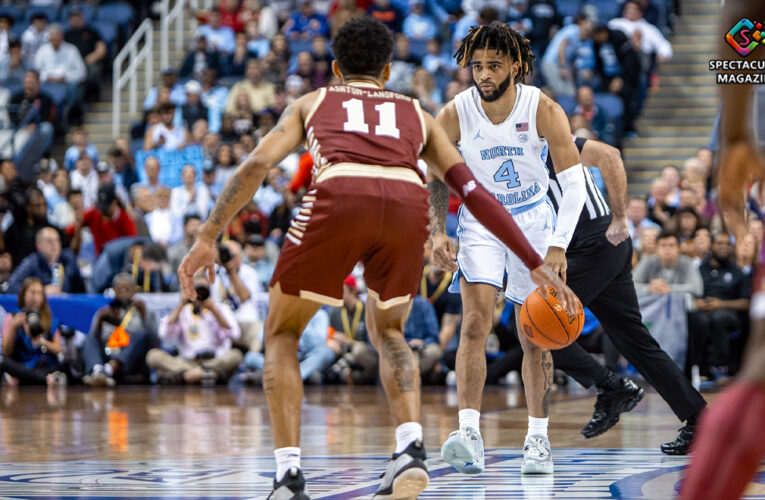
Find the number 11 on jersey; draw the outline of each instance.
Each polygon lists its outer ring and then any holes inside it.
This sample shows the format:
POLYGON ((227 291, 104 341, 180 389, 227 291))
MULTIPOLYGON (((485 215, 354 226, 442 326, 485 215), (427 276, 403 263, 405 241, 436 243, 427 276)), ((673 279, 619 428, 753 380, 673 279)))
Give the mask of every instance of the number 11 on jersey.
POLYGON ((501 165, 494 175, 494 180, 497 182, 507 182, 507 188, 515 188, 520 187, 519 175, 514 168, 513 160, 507 160, 501 164, 501 165))
MULTIPOLYGON (((374 134, 378 136, 387 136, 400 139, 400 131, 396 126, 396 111, 394 102, 383 102, 385 103, 375 105, 375 109, 378 113, 379 117, 379 124, 375 126, 374 134)), ((369 133, 369 126, 365 121, 363 102, 358 99, 351 99, 343 102, 342 106, 346 109, 347 119, 343 126, 344 131, 348 132, 369 133)))

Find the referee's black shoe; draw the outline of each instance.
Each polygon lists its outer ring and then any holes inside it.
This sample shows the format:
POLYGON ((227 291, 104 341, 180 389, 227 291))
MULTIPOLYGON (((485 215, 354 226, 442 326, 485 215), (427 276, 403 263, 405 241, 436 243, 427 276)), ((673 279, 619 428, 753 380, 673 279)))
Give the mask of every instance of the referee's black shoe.
POLYGON ((632 410, 638 402, 642 400, 645 394, 643 390, 628 378, 625 377, 618 380, 615 388, 611 389, 598 389, 598 394, 593 415, 591 420, 584 428, 581 432, 585 438, 592 438, 604 433, 614 426, 619 420, 620 414, 632 410))
POLYGON ((678 437, 673 441, 662 444, 660 448, 662 452, 668 455, 685 455, 689 452, 696 428, 696 423, 688 423, 679 430, 678 437))
POLYGON ((266 500, 310 500, 310 498, 305 490, 305 480, 301 470, 292 466, 280 481, 274 480, 274 489, 266 500))

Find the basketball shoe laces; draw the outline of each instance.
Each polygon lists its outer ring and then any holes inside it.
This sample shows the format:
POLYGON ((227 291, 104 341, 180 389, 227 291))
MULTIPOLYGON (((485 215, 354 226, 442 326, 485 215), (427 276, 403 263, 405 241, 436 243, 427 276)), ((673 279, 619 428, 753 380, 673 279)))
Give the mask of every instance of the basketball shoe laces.
POLYGON ((546 459, 549 455, 548 451, 544 445, 542 439, 536 437, 530 436, 528 439, 528 443, 526 447, 528 449, 529 453, 533 459, 540 460, 546 459))

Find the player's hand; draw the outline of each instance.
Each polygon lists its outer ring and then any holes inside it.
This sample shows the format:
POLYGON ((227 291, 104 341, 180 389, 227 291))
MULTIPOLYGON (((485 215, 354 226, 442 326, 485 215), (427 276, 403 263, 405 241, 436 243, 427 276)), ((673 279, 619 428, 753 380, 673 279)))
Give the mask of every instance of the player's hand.
POLYGON ((763 178, 763 167, 765 163, 756 145, 750 140, 738 142, 723 146, 721 154, 720 167, 720 179, 725 180, 719 183, 719 204, 726 222, 730 230, 738 240, 744 236, 747 230, 745 217, 746 209, 746 187, 754 180, 763 178))
POLYGON ((564 283, 566 282, 566 277, 567 263, 564 249, 559 247, 550 246, 544 260, 545 264, 549 266, 552 271, 559 275, 564 283))
POLYGON ((614 246, 618 246, 623 241, 629 238, 629 226, 627 216, 620 218, 614 217, 606 232, 606 236, 609 242, 614 246))
POLYGON ((564 307, 569 315, 575 315, 577 311, 577 305, 579 300, 570 288, 562 282, 560 278, 546 265, 541 265, 531 271, 531 277, 535 284, 541 289, 546 296, 547 288, 551 287, 556 290, 558 294, 557 298, 562 307, 564 307))
POLYGON ((196 293, 193 283, 193 275, 201 268, 206 268, 208 273, 208 278, 211 286, 215 280, 214 264, 216 260, 216 248, 215 241, 208 238, 197 237, 196 241, 181 263, 178 269, 178 275, 183 298, 192 300, 196 300, 196 293))
POLYGON ((458 267, 456 261, 456 250, 453 241, 444 233, 439 233, 431 238, 433 247, 432 254, 432 264, 438 269, 453 272, 458 272, 458 267))

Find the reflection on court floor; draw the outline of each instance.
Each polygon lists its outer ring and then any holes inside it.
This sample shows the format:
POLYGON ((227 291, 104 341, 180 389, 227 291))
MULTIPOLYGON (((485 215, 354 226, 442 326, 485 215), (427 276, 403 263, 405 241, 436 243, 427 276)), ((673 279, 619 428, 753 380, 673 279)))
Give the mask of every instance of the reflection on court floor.
MULTIPOLYGON (((456 472, 431 453, 431 485, 420 498, 463 499, 512 499, 581 498, 666 499, 674 496, 686 458, 662 456, 656 449, 554 449, 556 472, 551 476, 520 476, 519 471, 521 455, 518 449, 501 448, 486 451, 487 472, 477 476, 465 476, 456 472)), ((0 463, 0 495, 6 498, 136 497, 231 498, 265 498, 270 490, 274 467, 272 456, 251 458, 212 458, 192 460, 112 461, 80 461, 37 463, 0 463)), ((368 455, 352 456, 311 456, 304 458, 303 463, 313 499, 337 500, 370 497, 375 490, 385 465, 384 457, 368 455)), ((764 490, 747 498, 765 498, 764 490)))

